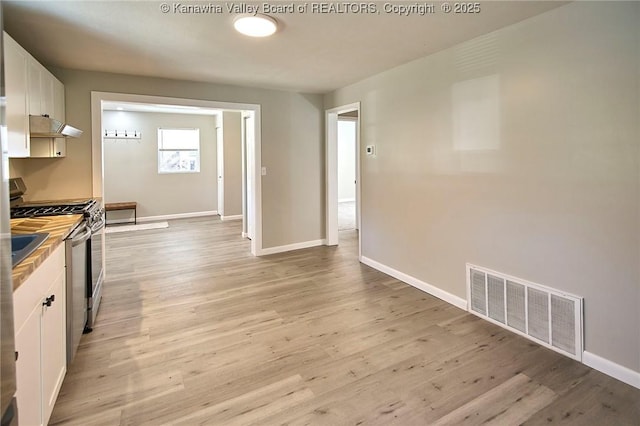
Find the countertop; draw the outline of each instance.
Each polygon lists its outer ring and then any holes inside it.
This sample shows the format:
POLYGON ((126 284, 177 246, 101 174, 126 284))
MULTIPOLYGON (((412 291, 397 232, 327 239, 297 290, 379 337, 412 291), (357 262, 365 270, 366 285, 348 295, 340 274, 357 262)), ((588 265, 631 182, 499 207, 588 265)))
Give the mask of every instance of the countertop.
POLYGON ((39 217, 14 219, 11 220, 11 230, 12 234, 49 233, 49 236, 40 247, 12 270, 13 288, 14 292, 32 274, 63 241, 83 219, 83 214, 70 215, 46 216, 39 217))

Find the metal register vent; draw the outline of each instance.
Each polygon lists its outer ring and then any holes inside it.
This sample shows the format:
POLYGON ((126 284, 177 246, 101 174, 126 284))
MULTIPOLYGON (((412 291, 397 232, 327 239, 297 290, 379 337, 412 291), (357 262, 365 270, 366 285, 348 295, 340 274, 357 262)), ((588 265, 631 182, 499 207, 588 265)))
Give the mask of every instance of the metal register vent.
POLYGON ((468 310, 473 313, 505 328, 509 329, 534 341, 582 362, 582 298, 571 295, 546 287, 473 265, 467 264, 467 276, 468 310))

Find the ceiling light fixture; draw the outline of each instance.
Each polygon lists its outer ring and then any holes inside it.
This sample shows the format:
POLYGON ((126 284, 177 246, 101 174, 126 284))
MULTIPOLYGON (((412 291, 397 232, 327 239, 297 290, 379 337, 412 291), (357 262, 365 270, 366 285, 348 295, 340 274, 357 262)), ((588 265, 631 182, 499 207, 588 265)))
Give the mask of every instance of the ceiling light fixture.
POLYGON ((266 37, 275 33, 277 29, 277 21, 273 18, 267 15, 261 14, 251 15, 253 14, 246 14, 244 15, 240 15, 234 19, 234 28, 239 32, 245 35, 253 37, 266 37))

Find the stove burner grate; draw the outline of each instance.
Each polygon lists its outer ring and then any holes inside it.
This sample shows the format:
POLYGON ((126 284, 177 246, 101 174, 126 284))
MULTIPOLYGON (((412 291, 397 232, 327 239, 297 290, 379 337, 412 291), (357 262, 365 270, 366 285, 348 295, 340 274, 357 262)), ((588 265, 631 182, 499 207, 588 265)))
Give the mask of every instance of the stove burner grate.
POLYGON ((92 200, 85 203, 77 203, 54 205, 25 205, 11 208, 11 218, 24 218, 44 216, 82 214, 86 216, 91 216, 93 211, 97 207, 95 202, 92 200))

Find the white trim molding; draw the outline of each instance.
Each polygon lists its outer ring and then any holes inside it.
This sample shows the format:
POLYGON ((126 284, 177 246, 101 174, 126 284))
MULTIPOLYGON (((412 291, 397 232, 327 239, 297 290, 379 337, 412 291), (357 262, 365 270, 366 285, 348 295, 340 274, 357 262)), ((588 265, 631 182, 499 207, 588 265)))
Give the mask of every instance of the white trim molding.
POLYGON ((220 218, 224 221, 241 220, 243 219, 243 215, 233 215, 225 216, 221 215, 220 218))
POLYGON ((455 306, 466 311, 467 309, 467 301, 464 299, 436 287, 423 281, 364 256, 361 256, 361 262, 379 271, 391 276, 412 286, 455 306))
POLYGON ((259 255, 261 256, 275 254, 290 251, 308 248, 320 246, 325 245, 326 241, 324 239, 320 240, 315 240, 297 243, 286 245, 273 247, 262 249, 259 255))
POLYGON ((625 383, 636 388, 640 389, 640 372, 635 371, 626 367, 620 365, 609 360, 594 354, 587 351, 583 351, 583 363, 586 365, 625 383))
MULTIPOLYGON (((340 114, 348 112, 357 112, 358 117, 350 119, 357 122, 356 145, 356 225, 359 230, 361 227, 361 213, 360 209, 361 199, 361 169, 360 146, 361 134, 360 127, 362 115, 359 102, 349 104, 325 110, 325 186, 326 190, 325 197, 326 204, 325 217, 326 241, 325 245, 333 246, 339 244, 338 217, 338 181, 337 162, 338 158, 337 147, 337 128, 340 114)), ((361 231, 358 234, 358 254, 360 257, 362 244, 361 239, 361 231)))

